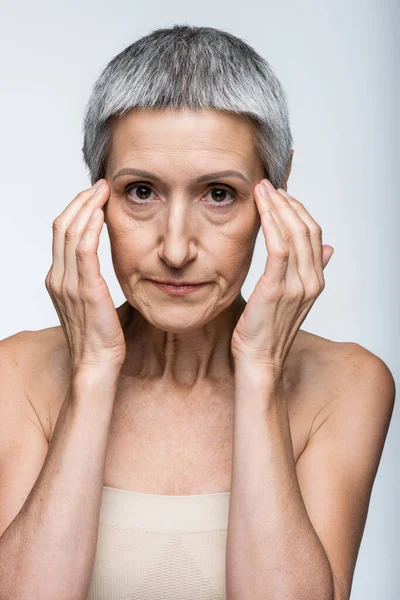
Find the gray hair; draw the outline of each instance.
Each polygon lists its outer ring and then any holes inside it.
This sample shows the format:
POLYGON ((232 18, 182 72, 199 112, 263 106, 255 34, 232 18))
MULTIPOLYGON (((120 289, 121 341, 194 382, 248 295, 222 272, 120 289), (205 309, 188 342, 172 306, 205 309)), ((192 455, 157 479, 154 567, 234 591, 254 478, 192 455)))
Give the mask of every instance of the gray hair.
POLYGON ((170 28, 157 29, 136 41, 113 58, 104 69, 95 83, 85 110, 83 130, 84 140, 82 149, 84 160, 90 172, 92 186, 98 179, 105 177, 107 160, 111 142, 111 119, 134 109, 156 109, 185 107, 191 109, 203 109, 212 108, 242 115, 255 125, 255 145, 263 162, 264 174, 276 188, 284 186, 285 170, 289 163, 292 140, 285 91, 266 60, 244 41, 229 33, 215 28, 183 25, 175 25, 170 28))

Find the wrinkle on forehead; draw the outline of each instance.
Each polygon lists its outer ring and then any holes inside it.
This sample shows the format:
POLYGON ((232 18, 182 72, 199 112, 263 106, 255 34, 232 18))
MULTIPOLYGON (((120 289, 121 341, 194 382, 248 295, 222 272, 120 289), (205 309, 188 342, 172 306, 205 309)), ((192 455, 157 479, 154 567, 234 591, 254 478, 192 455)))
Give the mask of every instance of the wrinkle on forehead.
POLYGON ((217 111, 208 111, 164 112, 128 113, 114 123, 110 156, 112 172, 129 165, 145 168, 145 165, 154 165, 153 169, 159 173, 163 166, 167 168, 177 161, 184 165, 195 166, 196 176, 213 165, 212 170, 220 170, 230 168, 243 171, 254 178, 256 173, 261 167, 261 160, 253 142, 254 136, 253 124, 238 115, 224 114, 217 111))

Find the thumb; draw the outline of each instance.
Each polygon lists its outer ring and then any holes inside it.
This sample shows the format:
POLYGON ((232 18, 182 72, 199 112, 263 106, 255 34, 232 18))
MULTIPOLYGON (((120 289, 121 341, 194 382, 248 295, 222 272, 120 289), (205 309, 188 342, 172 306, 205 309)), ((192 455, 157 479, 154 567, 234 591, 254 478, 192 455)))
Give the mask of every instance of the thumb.
POLYGON ((323 246, 323 252, 322 259, 323 269, 324 269, 330 260, 334 252, 334 248, 332 246, 324 245, 323 246))

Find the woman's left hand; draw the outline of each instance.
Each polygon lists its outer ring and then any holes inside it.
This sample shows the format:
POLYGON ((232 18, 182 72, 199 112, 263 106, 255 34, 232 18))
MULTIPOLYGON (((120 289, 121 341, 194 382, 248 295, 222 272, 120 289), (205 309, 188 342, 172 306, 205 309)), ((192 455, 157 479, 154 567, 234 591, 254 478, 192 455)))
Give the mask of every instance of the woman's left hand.
POLYGON ((274 377, 282 378, 283 366, 293 341, 300 327, 317 298, 325 287, 323 271, 334 251, 332 246, 322 245, 322 230, 302 204, 280 188, 276 190, 266 178, 254 187, 254 197, 259 211, 268 253, 265 270, 255 287, 239 320, 232 335, 231 350, 235 361, 259 364, 271 372, 274 377), (269 191, 263 192, 263 182, 265 182, 269 191), (268 214, 272 214, 272 218, 268 219, 268 214))

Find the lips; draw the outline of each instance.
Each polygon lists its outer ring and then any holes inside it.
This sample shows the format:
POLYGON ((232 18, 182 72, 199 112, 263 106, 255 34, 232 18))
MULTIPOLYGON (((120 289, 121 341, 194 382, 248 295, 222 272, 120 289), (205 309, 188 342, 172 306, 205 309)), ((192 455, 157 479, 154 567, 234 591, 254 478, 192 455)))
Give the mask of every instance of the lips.
POLYGON ((151 281, 165 285, 181 287, 191 286, 202 285, 199 283, 190 282, 182 281, 177 281, 157 280, 153 280, 151 281))
POLYGON ((183 285, 167 284, 161 283, 155 280, 150 280, 160 289, 166 292, 166 293, 178 296, 189 294, 201 288, 204 284, 188 285, 183 285))

